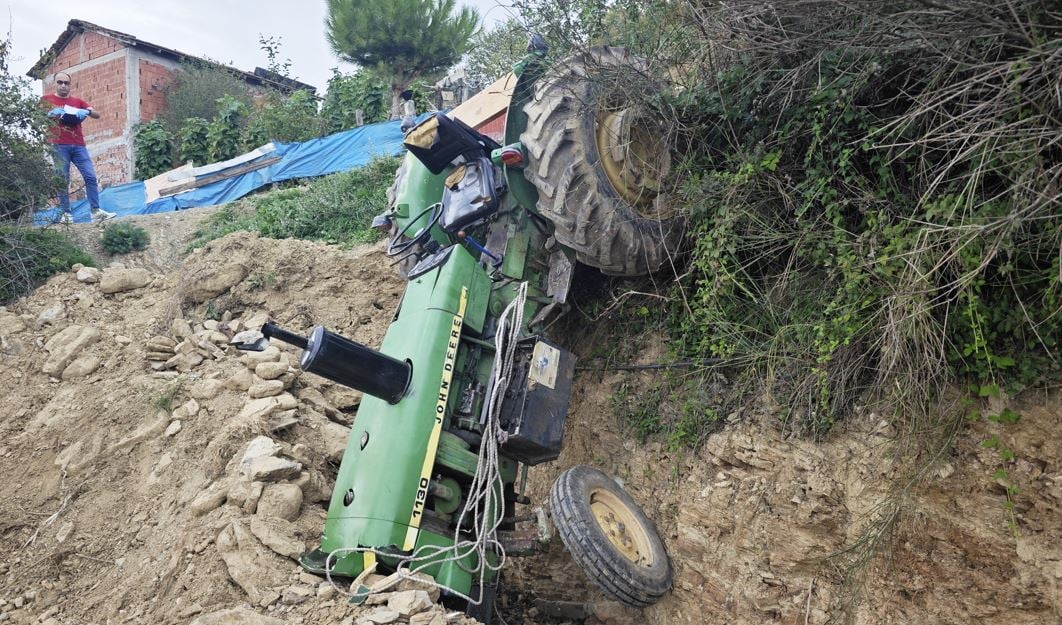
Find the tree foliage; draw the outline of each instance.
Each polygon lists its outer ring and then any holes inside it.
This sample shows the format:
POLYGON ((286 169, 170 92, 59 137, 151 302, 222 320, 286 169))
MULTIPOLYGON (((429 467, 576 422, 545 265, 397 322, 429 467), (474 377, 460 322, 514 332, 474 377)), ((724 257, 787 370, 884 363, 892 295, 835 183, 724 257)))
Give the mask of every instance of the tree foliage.
POLYGON ((166 108, 159 116, 169 132, 176 135, 186 119, 196 117, 212 120, 218 112, 218 102, 223 97, 229 97, 249 106, 253 99, 249 85, 238 77, 231 71, 219 65, 208 62, 187 62, 182 64, 180 70, 169 83, 161 86, 166 99, 166 108))
POLYGON ((53 169, 47 158, 48 147, 47 138, 48 121, 39 103, 39 98, 31 93, 28 81, 10 74, 8 66, 9 39, 0 39, 0 162, 4 163, 0 169, 0 219, 12 218, 39 206, 48 198, 52 196, 58 187, 53 169))
POLYGON ((400 117, 400 95, 417 78, 434 76, 457 63, 469 48, 471 38, 476 31, 479 19, 477 12, 467 7, 456 10, 456 0, 398 0, 382 3, 365 0, 328 0, 328 16, 326 20, 326 34, 333 50, 341 59, 373 70, 389 81, 392 95, 391 118, 400 117))
POLYGON ((526 55, 526 48, 529 38, 528 29, 517 19, 510 19, 489 30, 478 33, 474 36, 469 51, 465 56, 466 76, 469 84, 478 90, 491 84, 511 71, 514 64, 526 55))

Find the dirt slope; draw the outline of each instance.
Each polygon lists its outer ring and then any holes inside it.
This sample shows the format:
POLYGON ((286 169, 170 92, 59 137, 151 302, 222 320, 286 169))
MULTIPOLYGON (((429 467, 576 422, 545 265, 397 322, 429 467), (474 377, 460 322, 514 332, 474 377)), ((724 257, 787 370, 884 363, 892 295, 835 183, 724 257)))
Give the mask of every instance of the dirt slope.
MULTIPOLYGON (((277 351, 256 362, 224 349, 221 334, 270 316, 297 329, 320 323, 365 344, 378 345, 403 289, 377 246, 344 251, 324 245, 236 234, 215 242, 176 265, 179 253, 159 247, 102 272, 102 282, 81 282, 74 272, 57 277, 0 315, 0 465, 6 484, 0 504, 0 622, 58 624, 352 623, 387 619, 386 606, 353 607, 320 580, 300 573, 290 555, 318 540, 332 480, 359 397, 296 369, 293 351, 277 351), (263 435, 271 440, 260 461, 245 461, 249 442, 263 435)), ((583 373, 578 378, 561 459, 531 471, 532 498, 542 502, 555 475, 575 463, 595 464, 620 479, 656 522, 672 556, 676 588, 657 605, 639 613, 603 601, 555 540, 548 555, 511 564, 502 610, 508 623, 560 623, 531 605, 536 597, 594 603, 594 617, 566 619, 574 623, 841 623, 838 608, 851 593, 839 560, 820 560, 857 540, 897 473, 891 443, 895 435, 881 418, 866 414, 822 444, 782 438, 768 409, 735 416, 696 453, 670 452, 663 444, 635 445, 612 414, 612 389, 624 382, 635 392, 651 383, 650 375, 583 373)), ((911 496, 895 529, 891 558, 872 561, 854 619, 858 623, 1055 623, 1060 618, 1062 571, 1062 404, 1057 397, 1033 397, 1009 404, 1023 416, 1017 424, 975 423, 959 433, 953 452, 911 496), (1002 465, 998 450, 981 445, 995 435, 1016 455, 1005 467, 1017 488, 1013 520, 1007 510, 1005 490, 991 476, 1002 465)), ((396 622, 446 623, 447 610, 422 606, 420 614, 396 622)), ((599 332, 570 338, 578 352, 607 337, 599 332)))

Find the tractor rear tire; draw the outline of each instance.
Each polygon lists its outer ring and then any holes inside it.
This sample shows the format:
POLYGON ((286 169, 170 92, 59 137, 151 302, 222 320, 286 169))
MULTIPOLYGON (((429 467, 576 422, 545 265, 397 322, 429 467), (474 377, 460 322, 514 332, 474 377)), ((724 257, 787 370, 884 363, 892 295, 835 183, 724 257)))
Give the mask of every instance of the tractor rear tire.
POLYGON ((550 504, 554 523, 567 549, 589 578, 608 596, 632 607, 646 607, 658 601, 671 588, 672 572, 663 543, 652 524, 632 498, 610 477, 598 470, 584 465, 578 465, 562 473, 553 485, 550 494, 550 504))
POLYGON ((596 47, 551 67, 535 84, 534 98, 523 107, 529 122, 520 139, 529 156, 523 175, 538 189, 537 211, 554 224, 556 241, 575 251, 577 260, 612 275, 631 276, 643 275, 660 269, 680 247, 686 220, 659 190, 670 167, 670 152, 663 140, 663 124, 648 115, 630 93, 659 91, 660 85, 647 79, 646 63, 620 47, 596 47))

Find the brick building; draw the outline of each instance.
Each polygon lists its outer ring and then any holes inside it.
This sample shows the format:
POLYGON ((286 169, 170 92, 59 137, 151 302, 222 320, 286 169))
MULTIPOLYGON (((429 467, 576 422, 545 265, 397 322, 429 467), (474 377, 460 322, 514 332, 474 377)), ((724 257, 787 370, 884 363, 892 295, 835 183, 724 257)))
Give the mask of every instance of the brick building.
MULTIPOLYGON (((101 188, 131 181, 134 175, 133 130, 136 124, 153 120, 165 108, 164 86, 184 61, 208 62, 202 59, 83 21, 74 19, 69 22, 67 28, 29 71, 30 77, 42 80, 42 93, 54 93, 54 73, 62 71, 71 75, 71 94, 89 102, 102 117, 88 121, 83 127, 87 146, 92 156, 101 188)), ((253 87, 270 87, 286 92, 302 89, 314 90, 311 86, 284 78, 260 68, 253 73, 227 68, 253 87)))

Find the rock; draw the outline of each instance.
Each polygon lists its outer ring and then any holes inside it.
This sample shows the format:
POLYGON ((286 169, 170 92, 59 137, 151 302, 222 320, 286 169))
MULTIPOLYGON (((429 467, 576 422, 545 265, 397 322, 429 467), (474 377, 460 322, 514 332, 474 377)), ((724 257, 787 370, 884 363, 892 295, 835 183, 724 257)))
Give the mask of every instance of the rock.
POLYGON ((391 623, 395 623, 401 619, 401 615, 397 612, 386 607, 382 607, 361 616, 357 622, 361 624, 387 625, 391 623))
POLYGON ((295 484, 287 483, 279 484, 275 483, 265 485, 261 498, 258 502, 256 515, 260 516, 280 518, 289 521, 294 521, 299 516, 303 500, 303 494, 301 488, 295 484))
POLYGON ((243 589, 253 603, 258 604, 271 598, 272 589, 284 585, 287 581, 288 573, 291 565, 290 561, 277 555, 257 541, 244 522, 234 521, 217 535, 216 546, 226 566, 230 578, 243 589))
POLYGON ((185 292, 185 296, 193 302, 200 303, 219 296, 245 279, 248 273, 248 268, 240 264, 233 263, 217 268, 209 267, 190 275, 191 286, 185 292))
POLYGON ((422 590, 408 590, 392 593, 389 598, 387 605, 389 609, 393 610, 398 613, 403 617, 408 619, 411 615, 426 611, 432 608, 434 604, 428 594, 428 593, 422 590))
POLYGON ((169 437, 175 436, 182 429, 182 425, 180 420, 173 420, 169 425, 164 432, 164 436, 169 437))
POLYGON ((259 481, 250 482, 250 489, 247 498, 242 507, 243 512, 250 515, 256 512, 258 502, 260 499, 264 489, 264 483, 259 481))
POLYGON ((284 383, 278 380, 258 380, 248 389, 248 393, 251 398, 259 398, 270 397, 278 395, 284 391, 284 383))
POLYGON ((188 625, 289 625, 288 622, 264 615, 259 614, 246 607, 241 607, 219 611, 200 616, 188 625))
POLYGON ((189 389, 189 395, 193 398, 199 400, 210 400, 215 398, 221 391, 224 387, 224 383, 216 379, 203 379, 194 383, 189 389))
POLYGON ((65 311, 63 305, 59 302, 55 302, 39 314, 36 321, 38 328, 43 327, 45 325, 54 325, 58 320, 64 316, 65 311))
POLYGON ((248 480, 239 478, 234 480, 227 492, 226 502, 240 508, 244 507, 252 492, 252 483, 248 480))
POLYGON ((294 426, 299 423, 298 410, 285 410, 274 412, 268 417, 266 425, 267 429, 271 432, 280 432, 294 426))
POLYGON ((68 521, 60 527, 55 536, 57 543, 61 544, 66 542, 70 537, 74 530, 74 521, 68 521))
POLYGON ((256 375, 264 380, 274 380, 280 377, 289 371, 289 365, 285 362, 264 362, 257 365, 254 370, 256 375))
POLYGON ((201 408, 199 402, 194 399, 191 399, 186 402, 173 411, 172 416, 177 419, 185 419, 195 417, 199 412, 201 408))
POLYGON ((61 378, 64 380, 73 380, 83 378, 94 372, 100 367, 101 363, 100 358, 90 355, 78 357, 72 362, 62 371, 61 378))
POLYGON ((102 273, 100 269, 93 267, 84 267, 78 270, 77 269, 75 276, 78 282, 91 284, 92 283, 96 283, 100 281, 102 273))
POLYGON ((342 461, 351 432, 350 428, 328 420, 318 420, 315 424, 319 426, 324 443, 324 448, 320 450, 329 460, 337 465, 342 461))
POLYGON ((250 371, 246 369, 242 369, 224 382, 224 386, 232 390, 243 391, 248 390, 253 383, 254 379, 254 374, 250 371))
POLYGON ((12 313, 0 313, 0 336, 10 336, 21 332, 26 329, 26 324, 19 316, 12 313))
POLYGON ((218 481, 210 485, 208 489, 199 494, 190 504, 190 508, 194 516, 201 516, 221 506, 225 502, 229 488, 229 483, 222 481, 218 481))
POLYGON ((281 601, 286 604, 291 605, 297 605, 303 603, 316 594, 312 587, 298 585, 286 588, 281 595, 281 601))
POLYGON ((607 625, 636 625, 644 622, 644 615, 638 611, 615 601, 609 601, 605 600, 596 602, 590 605, 590 609, 595 617, 607 625))
POLYGON ((111 294, 125 292, 145 287, 152 281, 152 276, 146 269, 140 268, 129 269, 111 268, 103 272, 99 283, 101 291, 106 294, 111 294))
POLYGON ((204 361, 204 357, 197 353, 183 353, 174 356, 165 362, 165 368, 174 368, 178 371, 183 372, 187 372, 199 365, 204 361))
POLYGON ((242 323, 244 328, 248 329, 259 330, 269 319, 269 314, 264 312, 260 312, 249 316, 244 319, 240 320, 242 323))
POLYGON ((177 341, 169 337, 162 335, 157 335, 147 340, 146 343, 149 349, 157 351, 168 351, 172 353, 177 345, 177 341))
POLYGON ((298 408, 298 401, 289 393, 284 393, 275 397, 277 404, 277 408, 280 410, 290 410, 298 408))
POLYGON ((438 609, 434 609, 429 611, 419 613, 414 615, 409 618, 409 625, 447 625, 446 613, 438 609))
POLYGON ((123 335, 116 335, 113 337, 115 342, 123 346, 131 344, 133 341, 132 339, 123 335))
POLYGON ((248 474, 249 478, 254 481, 273 482, 297 478, 302 468, 301 464, 288 460, 271 456, 255 458, 251 461, 248 474))
POLYGON ((212 319, 208 319, 203 321, 202 325, 203 325, 204 329, 212 331, 218 330, 220 323, 216 320, 212 319))
POLYGON ((248 475, 252 461, 258 458, 265 457, 274 456, 281 451, 280 445, 270 438, 265 436, 258 436, 249 442, 241 459, 240 466, 242 475, 248 475))
POLYGON ((147 360, 154 362, 160 362, 164 363, 167 362, 175 356, 172 351, 168 352, 148 351, 145 356, 147 360))
POLYGON ((240 358, 241 362, 250 369, 255 370, 259 364, 267 362, 276 362, 281 360, 281 353, 278 347, 271 345, 261 352, 251 352, 247 353, 240 358))
POLYGON ((441 592, 441 590, 435 582, 435 578, 426 573, 420 572, 411 574, 411 577, 401 579, 395 589, 399 591, 414 590, 422 590, 428 593, 430 599, 434 602, 438 602, 441 592))
POLYGON ((298 391, 298 398, 329 418, 334 420, 345 416, 322 395, 320 391, 312 388, 303 388, 298 391))
POLYGON ((19 355, 25 351, 25 344, 21 339, 15 338, 10 338, 0 335, 0 353, 11 355, 19 355))
POLYGON ((363 395, 360 391, 337 385, 324 390, 324 396, 327 400, 338 409, 342 411, 355 409, 360 405, 363 395))
POLYGON ((322 583, 317 587, 316 594, 318 599, 322 601, 327 601, 335 598, 337 592, 335 587, 327 581, 322 583))
MULTIPOLYGON (((186 341, 194 337, 194 334, 190 322, 182 318, 176 318, 171 323, 171 334, 179 341, 186 341)), ((176 346, 176 342, 173 344, 176 346)))
POLYGON ((320 503, 330 501, 332 488, 323 475, 316 471, 303 471, 297 479, 292 482, 300 487, 303 492, 303 500, 310 503, 320 503))
POLYGON ((247 402, 238 414, 237 419, 242 422, 249 421, 262 421, 278 408, 276 398, 270 397, 265 398, 253 399, 247 402))
POLYGON ((71 325, 54 335, 44 346, 50 355, 42 368, 43 372, 50 375, 56 375, 63 371, 77 355, 89 346, 98 341, 101 333, 96 328, 76 325, 71 325))
POLYGON ((250 519, 250 530, 257 539, 276 553, 285 557, 296 560, 306 551, 306 544, 296 537, 296 528, 294 524, 279 518, 255 516, 250 519))

